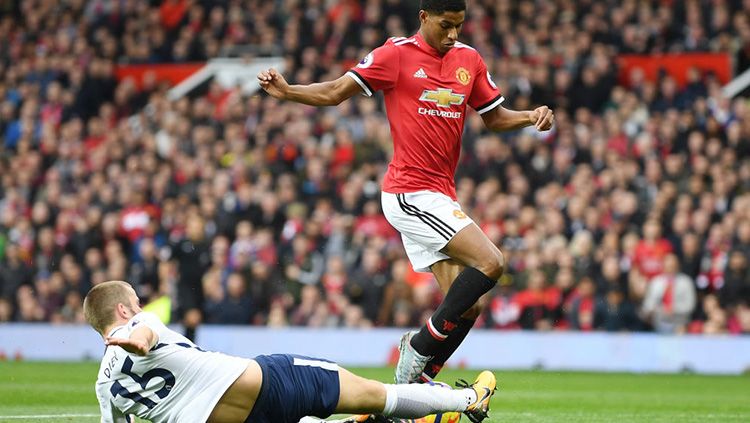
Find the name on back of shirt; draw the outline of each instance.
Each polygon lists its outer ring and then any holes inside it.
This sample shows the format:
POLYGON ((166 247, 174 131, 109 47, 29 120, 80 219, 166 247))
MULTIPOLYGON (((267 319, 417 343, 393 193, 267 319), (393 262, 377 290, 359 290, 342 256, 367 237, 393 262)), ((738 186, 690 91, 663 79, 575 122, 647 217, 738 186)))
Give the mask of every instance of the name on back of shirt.
POLYGON ((116 354, 116 352, 113 352, 113 355, 103 372, 104 374, 107 378, 111 378, 111 373, 114 368, 115 365, 119 359, 119 358, 116 354))

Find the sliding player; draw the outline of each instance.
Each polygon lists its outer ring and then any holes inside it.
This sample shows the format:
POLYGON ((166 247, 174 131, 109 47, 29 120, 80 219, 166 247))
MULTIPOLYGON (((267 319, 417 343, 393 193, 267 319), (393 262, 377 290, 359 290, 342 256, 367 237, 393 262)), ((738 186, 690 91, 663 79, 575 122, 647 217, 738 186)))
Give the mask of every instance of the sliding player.
POLYGON ((104 337, 107 346, 101 365, 96 386, 103 422, 127 423, 131 414, 150 421, 186 423, 195 422, 297 423, 302 417, 311 415, 325 418, 334 413, 369 413, 402 418, 413 418, 446 411, 462 411, 473 421, 479 422, 486 418, 490 400, 495 388, 495 378, 490 371, 482 372, 473 385, 464 389, 454 390, 432 385, 388 385, 359 377, 329 361, 294 355, 271 355, 245 359, 203 350, 181 335, 167 328, 152 314, 142 312, 136 293, 127 282, 110 281, 92 287, 84 301, 84 312, 87 322, 104 337))

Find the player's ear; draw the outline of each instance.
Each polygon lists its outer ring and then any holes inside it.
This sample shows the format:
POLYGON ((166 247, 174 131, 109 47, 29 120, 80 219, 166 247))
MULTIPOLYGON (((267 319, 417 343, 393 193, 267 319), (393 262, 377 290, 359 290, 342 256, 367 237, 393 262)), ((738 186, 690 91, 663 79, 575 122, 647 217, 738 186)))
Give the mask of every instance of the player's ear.
POLYGON ((420 10, 418 15, 421 24, 425 24, 429 15, 428 12, 424 10, 420 10))
POLYGON ((129 309, 126 305, 122 303, 118 303, 116 307, 116 312, 119 317, 125 318, 129 318, 129 309))

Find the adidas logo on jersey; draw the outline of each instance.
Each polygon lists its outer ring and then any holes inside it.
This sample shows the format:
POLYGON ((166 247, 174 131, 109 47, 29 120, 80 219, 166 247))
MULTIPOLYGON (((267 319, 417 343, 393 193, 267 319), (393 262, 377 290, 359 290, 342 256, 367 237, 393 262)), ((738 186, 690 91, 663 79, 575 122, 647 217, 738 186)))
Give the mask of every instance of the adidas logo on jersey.
POLYGON ((414 73, 413 77, 418 78, 428 78, 427 74, 425 72, 422 68, 420 68, 414 73))

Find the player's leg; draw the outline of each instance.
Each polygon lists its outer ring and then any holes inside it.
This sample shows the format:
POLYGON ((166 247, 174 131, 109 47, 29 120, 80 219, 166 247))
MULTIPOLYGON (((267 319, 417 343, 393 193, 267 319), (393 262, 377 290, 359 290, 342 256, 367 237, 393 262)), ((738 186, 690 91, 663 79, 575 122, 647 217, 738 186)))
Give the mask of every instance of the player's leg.
POLYGON ((475 224, 471 223, 454 236, 442 251, 445 255, 454 254, 457 258, 437 261, 431 267, 445 295, 443 302, 419 332, 405 334, 402 338, 399 361, 396 371, 396 380, 400 383, 405 383, 428 380, 435 377, 443 365, 458 347, 469 332, 481 310, 477 304, 479 298, 493 288, 496 282, 493 276, 502 274, 502 267, 504 260, 501 253, 475 224), (489 275, 483 273, 489 267, 489 275), (491 263, 483 265, 477 263, 491 263))
POLYGON ((340 394, 338 404, 336 408, 336 413, 352 413, 361 414, 382 413, 385 407, 386 401, 386 391, 384 385, 379 382, 358 376, 343 368, 339 368, 339 376, 340 394))
MULTIPOLYGON (((459 318, 457 326, 437 350, 432 358, 425 367, 422 376, 423 381, 429 381, 435 378, 444 365, 461 344, 466 337, 481 313, 482 309, 478 302, 476 303, 459 318)), ((453 282, 464 269, 464 265, 452 259, 448 259, 437 262, 430 267, 443 293, 446 294, 453 282)))
MULTIPOLYGON (((443 302, 419 333, 407 333, 401 339, 399 360, 396 371, 396 383, 408 383, 418 381, 426 366, 443 348, 444 343, 461 323, 462 329, 456 333, 468 330, 474 324, 469 321, 461 322, 460 317, 469 311, 479 298, 493 287, 502 273, 504 262, 502 254, 471 219, 464 213, 457 202, 442 194, 426 191, 402 194, 382 193, 383 212, 386 218, 401 233, 407 255, 416 271, 427 271, 437 263, 449 259, 466 267, 460 270, 458 266, 438 265, 442 285, 450 285, 443 302)), ((463 335, 455 338, 459 345, 463 335)))
POLYGON ((482 421, 486 416, 490 399, 495 389, 495 376, 487 371, 481 373, 474 384, 455 390, 437 385, 425 384, 412 384, 390 385, 360 377, 340 367, 339 372, 340 395, 336 413, 379 414, 390 417, 405 418, 416 418, 437 413, 452 411, 465 412, 472 421, 482 421))
POLYGON ((470 310, 483 295, 493 288, 502 274, 505 263, 505 259, 500 251, 476 224, 471 223, 455 235, 441 251, 447 255, 466 266, 455 278, 448 289, 442 303, 418 333, 412 337, 411 344, 419 354, 432 356, 458 327, 462 315, 470 310))

